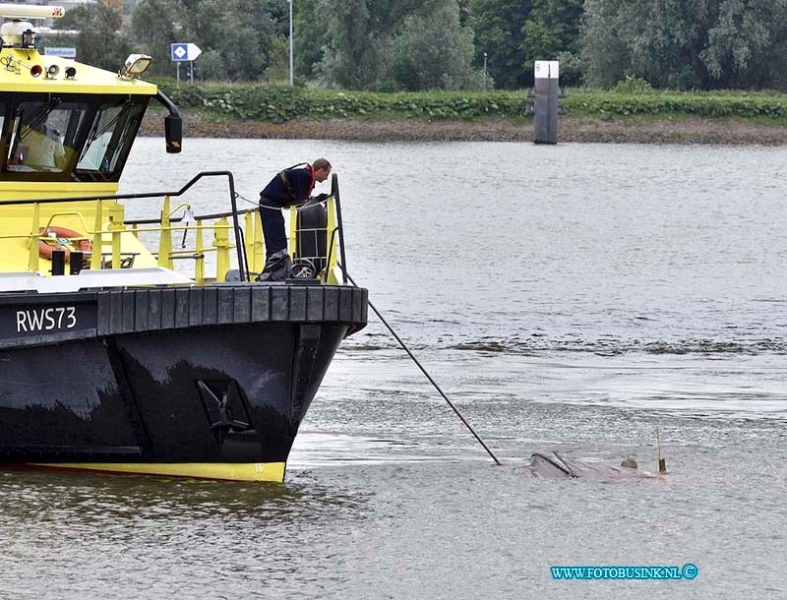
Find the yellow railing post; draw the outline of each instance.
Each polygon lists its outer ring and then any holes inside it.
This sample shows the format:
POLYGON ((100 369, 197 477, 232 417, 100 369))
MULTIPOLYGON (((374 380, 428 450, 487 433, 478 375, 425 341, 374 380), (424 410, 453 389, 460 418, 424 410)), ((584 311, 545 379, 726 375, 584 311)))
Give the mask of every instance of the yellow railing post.
POLYGON ((293 206, 290 210, 290 228, 289 226, 290 233, 288 243, 288 247, 290 250, 290 254, 293 259, 297 249, 297 238, 296 234, 297 218, 297 208, 293 206))
MULTIPOLYGON (((335 269, 338 265, 339 253, 339 246, 338 241, 339 231, 335 232, 337 225, 335 199, 331 198, 326 202, 327 213, 326 250, 330 258, 330 263, 326 265, 327 275, 332 277, 335 269)), ((328 280, 328 276, 324 279, 328 280)))
POLYGON ((102 247, 103 239, 102 235, 103 221, 103 200, 97 200, 97 208, 94 221, 94 228, 92 236, 92 246, 90 262, 90 269, 97 271, 102 269, 102 247))
POLYGON ((204 270, 204 254, 203 231, 204 227, 201 221, 197 220, 195 231, 196 243, 195 276, 196 285, 203 285, 205 277, 204 270))
POLYGON ((225 282, 227 273, 230 268, 230 257, 229 226, 227 217, 222 217, 214 227, 214 240, 213 245, 216 249, 216 282, 225 282))
POLYGON ((33 216, 28 270, 32 272, 38 271, 39 267, 39 251, 40 229, 40 205, 36 202, 33 207, 33 216))
POLYGON ((109 210, 109 224, 108 228, 112 236, 111 246, 112 250, 112 268, 117 269, 121 268, 121 233, 125 228, 123 221, 123 207, 114 203, 109 210))
POLYGON ((158 264, 161 267, 171 269, 173 268, 172 255, 173 246, 172 239, 172 235, 170 217, 170 198, 168 195, 163 198, 163 205, 161 213, 161 230, 159 243, 158 264))
POLYGON ((245 215, 245 254, 249 263, 249 269, 256 273, 260 272, 259 268, 258 258, 261 258, 261 253, 257 252, 260 244, 259 238, 256 236, 255 219, 256 212, 247 212, 245 215))

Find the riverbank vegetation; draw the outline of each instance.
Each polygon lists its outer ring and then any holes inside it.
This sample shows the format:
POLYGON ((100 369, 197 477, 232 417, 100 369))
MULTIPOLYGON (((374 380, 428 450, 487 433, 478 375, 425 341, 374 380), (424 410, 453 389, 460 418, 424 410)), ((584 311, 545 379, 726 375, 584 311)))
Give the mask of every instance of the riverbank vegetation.
MULTIPOLYGON (((156 81, 183 109, 186 137, 338 139, 368 141, 533 141, 533 118, 529 110, 531 103, 524 90, 513 92, 421 92, 388 94, 364 92, 315 90, 282 86, 210 84, 202 85, 178 85, 170 80, 156 81)), ((696 93, 646 90, 630 82, 615 91, 569 89, 560 101, 559 140, 565 142, 662 143, 701 144, 757 144, 778 145, 787 143, 787 96, 772 92, 714 92, 696 93)), ((160 135, 160 116, 153 113, 142 129, 145 135, 160 135)))
MULTIPOLYGON (((296 86, 375 92, 439 90, 481 91, 522 89, 532 84, 534 60, 559 60, 561 85, 609 89, 626 80, 641 80, 658 90, 787 90, 787 3, 770 0, 693 0, 689 1, 627 0, 311 0, 144 0, 128 4, 124 15, 110 2, 90 3, 71 11, 58 24, 63 33, 46 42, 54 46, 76 46, 79 60, 114 70, 129 52, 145 52, 155 58, 150 75, 174 76, 176 65, 169 59, 172 42, 191 42, 203 50, 196 62, 184 64, 182 76, 200 82, 209 81, 287 83, 293 42, 293 76, 296 86)), ((654 99, 649 97, 638 110, 652 110, 654 99)), ((731 104, 722 100, 725 111, 731 104)))
MULTIPOLYGON (((532 103, 527 91, 463 92, 458 91, 381 93, 327 90, 259 84, 255 85, 222 84, 178 85, 173 80, 158 80, 159 86, 183 109, 195 109, 242 120, 257 120, 279 123, 298 119, 321 120, 339 118, 350 118, 358 120, 419 119, 430 121, 453 120, 474 121, 492 119, 524 123, 530 119, 532 103)), ((629 80, 608 91, 579 88, 566 90, 559 103, 566 115, 604 120, 637 116, 647 116, 665 119, 684 117, 709 119, 734 118, 770 121, 774 124, 787 125, 787 95, 774 92, 721 91, 701 92, 654 91, 643 81, 629 80)))

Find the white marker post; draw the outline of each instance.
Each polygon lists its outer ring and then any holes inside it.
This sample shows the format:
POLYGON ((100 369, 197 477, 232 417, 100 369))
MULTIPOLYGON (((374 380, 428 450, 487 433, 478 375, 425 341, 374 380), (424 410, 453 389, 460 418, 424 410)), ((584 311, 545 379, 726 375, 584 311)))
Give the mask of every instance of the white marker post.
POLYGON ((559 61, 535 61, 534 73, 535 83, 534 120, 534 143, 557 144, 558 101, 559 93, 559 61))

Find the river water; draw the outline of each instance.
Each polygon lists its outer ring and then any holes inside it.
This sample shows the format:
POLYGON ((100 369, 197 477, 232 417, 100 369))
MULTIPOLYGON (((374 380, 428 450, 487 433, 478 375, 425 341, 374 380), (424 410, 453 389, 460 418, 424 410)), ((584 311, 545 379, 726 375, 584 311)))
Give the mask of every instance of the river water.
MULTIPOLYGON (((162 140, 141 139, 134 150, 122 192, 176 190, 199 170, 232 169, 241 196, 254 202, 262 185, 281 167, 325 155, 341 180, 349 272, 501 461, 497 467, 370 311, 370 325, 340 349, 296 441, 285 485, 256 485, 70 475, 0 473, 0 599, 175 598, 497 599, 502 598, 785 598, 787 562, 787 328, 785 148, 563 144, 552 147, 507 143, 359 143, 316 141, 188 139, 181 157, 166 156, 162 140), (635 454, 643 470, 657 469, 657 431, 670 474, 661 478, 629 480, 533 478, 527 466, 531 452, 557 452, 600 469, 635 454), (554 581, 550 565, 681 566, 692 562, 700 571, 692 581, 554 581)), ((196 212, 216 210, 222 193, 212 190, 190 198, 196 212)))

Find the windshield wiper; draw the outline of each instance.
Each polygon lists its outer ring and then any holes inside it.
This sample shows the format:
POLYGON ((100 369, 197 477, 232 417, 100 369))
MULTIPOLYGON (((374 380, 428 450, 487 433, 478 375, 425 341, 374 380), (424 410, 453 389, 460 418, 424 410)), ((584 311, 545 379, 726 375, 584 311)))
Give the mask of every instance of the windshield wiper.
POLYGON ((90 142, 94 141, 100 137, 100 136, 114 128, 114 127, 121 118, 126 116, 129 111, 136 105, 130 102, 126 102, 118 113, 98 132, 94 134, 91 134, 90 142))

